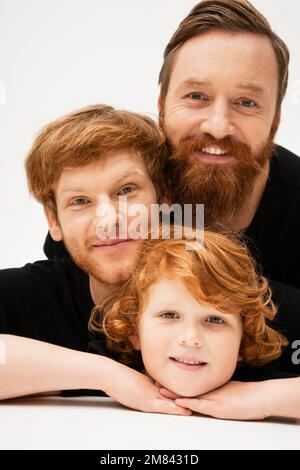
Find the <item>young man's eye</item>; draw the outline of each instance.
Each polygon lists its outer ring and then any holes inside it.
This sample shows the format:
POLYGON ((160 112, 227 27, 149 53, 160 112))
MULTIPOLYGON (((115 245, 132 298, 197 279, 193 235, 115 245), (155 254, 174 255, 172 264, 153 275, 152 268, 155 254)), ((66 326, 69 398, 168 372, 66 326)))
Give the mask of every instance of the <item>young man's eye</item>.
POLYGON ((118 195, 126 195, 131 193, 134 189, 134 187, 132 186, 125 186, 125 187, 121 189, 118 193, 118 195))
POLYGON ((206 319, 206 320, 208 323, 217 324, 221 324, 225 323, 223 319, 217 316, 211 316, 206 319))
POLYGON ((71 204, 71 205, 76 206, 83 206, 89 203, 89 200, 86 198, 81 197, 83 198, 78 198, 72 201, 71 204))
POLYGON ((249 99, 239 99, 237 103, 246 108, 251 108, 256 107, 256 103, 253 100, 249 99))
POLYGON ((167 312, 165 312, 160 315, 161 318, 173 319, 174 318, 178 316, 179 315, 175 312, 169 311, 167 312))

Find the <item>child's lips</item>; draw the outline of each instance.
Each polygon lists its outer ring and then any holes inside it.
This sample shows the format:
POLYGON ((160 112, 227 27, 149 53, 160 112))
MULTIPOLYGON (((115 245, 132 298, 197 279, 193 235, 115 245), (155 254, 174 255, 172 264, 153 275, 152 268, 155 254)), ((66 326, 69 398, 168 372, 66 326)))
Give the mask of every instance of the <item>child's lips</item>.
POLYGON ((184 370, 193 371, 197 371, 204 368, 207 364, 207 363, 198 359, 185 356, 179 356, 181 357, 175 356, 177 357, 170 357, 170 359, 176 367, 177 367, 184 370))

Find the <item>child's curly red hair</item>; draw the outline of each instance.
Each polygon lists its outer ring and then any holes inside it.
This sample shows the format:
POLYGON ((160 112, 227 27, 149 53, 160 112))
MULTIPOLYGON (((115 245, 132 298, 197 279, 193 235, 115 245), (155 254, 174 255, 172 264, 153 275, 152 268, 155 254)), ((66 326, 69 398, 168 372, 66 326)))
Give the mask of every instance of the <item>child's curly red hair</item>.
POLYGON ((241 362, 250 365, 263 365, 280 356, 283 346, 287 345, 287 341, 282 334, 271 328, 268 323, 274 319, 277 310, 271 299, 271 292, 267 279, 257 273, 255 264, 249 254, 245 244, 237 234, 222 234, 205 231, 202 235, 202 248, 187 250, 187 239, 144 240, 140 262, 132 276, 115 297, 112 306, 111 299, 103 305, 94 308, 89 323, 90 330, 104 333, 107 337, 107 344, 110 349, 120 353, 120 358, 126 363, 131 363, 135 354, 130 338, 137 335, 139 318, 146 306, 148 289, 161 275, 182 280, 195 298, 201 303, 205 303, 220 311, 224 312, 240 314, 243 326, 243 333, 240 350, 241 362))

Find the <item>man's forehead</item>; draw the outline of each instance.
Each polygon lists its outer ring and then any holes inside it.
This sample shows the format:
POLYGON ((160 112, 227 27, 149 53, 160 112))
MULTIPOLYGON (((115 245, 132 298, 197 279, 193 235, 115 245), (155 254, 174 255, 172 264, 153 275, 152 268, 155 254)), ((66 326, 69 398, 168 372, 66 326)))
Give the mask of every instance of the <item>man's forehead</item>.
MULTIPOLYGON (((267 36, 250 33, 234 33, 222 31, 213 31, 199 35, 189 40, 179 49, 175 57, 170 86, 172 85, 178 87, 188 80, 193 80, 205 82, 211 79, 211 74, 216 73, 219 77, 237 73, 241 76, 236 78, 240 82, 260 82, 256 78, 262 77, 269 78, 276 75, 278 67, 275 53, 272 44, 267 36)), ((256 83, 258 86, 262 84, 256 83)))

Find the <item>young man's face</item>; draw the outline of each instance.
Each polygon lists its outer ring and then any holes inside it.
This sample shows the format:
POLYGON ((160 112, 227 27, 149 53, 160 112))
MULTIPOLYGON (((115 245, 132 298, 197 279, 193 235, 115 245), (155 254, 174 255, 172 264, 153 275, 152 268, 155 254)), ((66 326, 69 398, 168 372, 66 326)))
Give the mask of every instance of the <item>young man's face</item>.
POLYGON ((89 164, 83 167, 64 169, 57 185, 55 192, 57 207, 57 219, 50 216, 49 226, 52 237, 56 240, 63 240, 70 254, 78 266, 95 279, 106 284, 117 284, 129 278, 137 262, 140 242, 131 238, 128 234, 120 234, 120 222, 126 214, 129 224, 139 214, 127 215, 134 204, 142 204, 150 212, 150 206, 157 202, 156 192, 145 165, 141 157, 134 152, 123 150, 108 155, 103 161, 89 164), (99 228, 106 231, 109 225, 116 228, 115 237, 105 239, 99 228), (107 211, 107 206, 116 212, 115 224, 107 211), (123 203, 120 210, 119 202, 122 197, 123 203), (124 207, 128 209, 124 215, 124 207))
POLYGON ((279 116, 276 112, 278 87, 278 68, 275 54, 269 39, 263 36, 247 33, 235 33, 216 31, 202 34, 186 42, 179 50, 175 58, 168 91, 164 103, 160 102, 160 112, 164 129, 173 150, 179 152, 179 167, 174 164, 175 172, 172 183, 176 184, 175 195, 184 187, 185 197, 197 199, 193 201, 177 201, 214 204, 213 195, 224 192, 219 204, 224 205, 242 177, 243 193, 232 196, 245 197, 258 173, 255 163, 259 162, 259 169, 266 165, 272 151, 273 137, 277 127, 279 116), (188 187, 193 188, 190 195, 188 187), (231 189, 226 193, 226 186, 231 189))
POLYGON ((182 281, 162 277, 151 286, 148 293, 148 303, 140 318, 138 329, 138 338, 132 340, 136 350, 140 348, 145 368, 150 376, 166 388, 181 396, 192 397, 205 393, 226 383, 232 376, 236 367, 242 335, 242 324, 239 314, 222 313, 210 307, 200 303, 195 299, 182 281))

